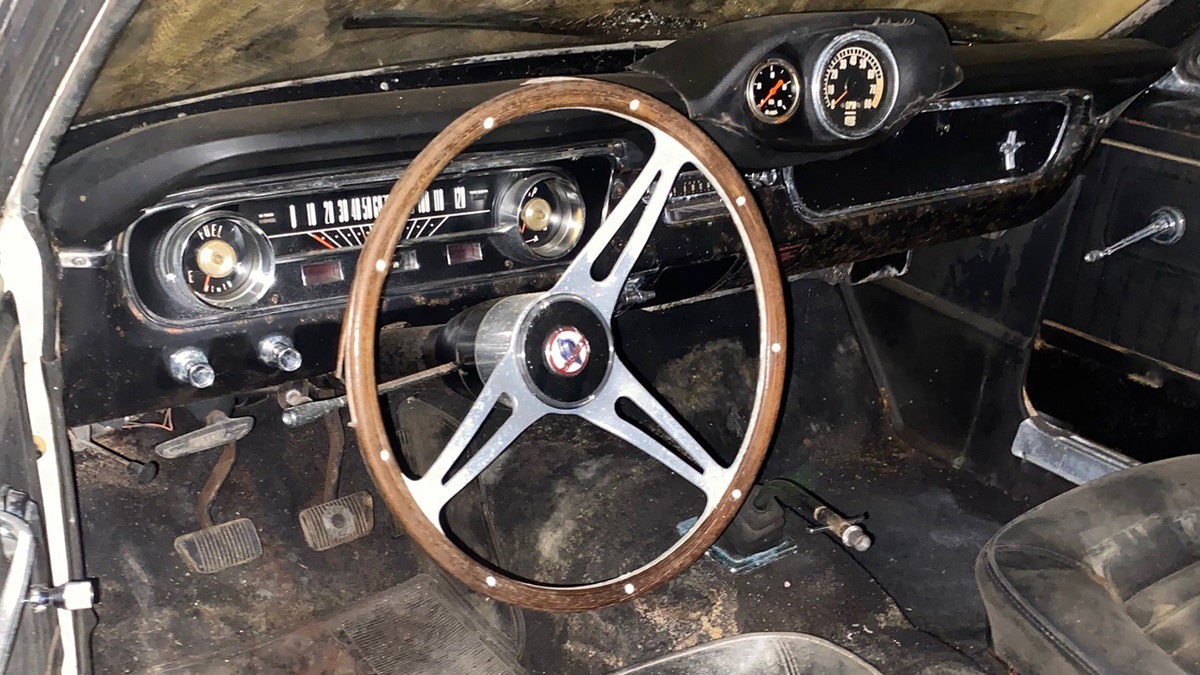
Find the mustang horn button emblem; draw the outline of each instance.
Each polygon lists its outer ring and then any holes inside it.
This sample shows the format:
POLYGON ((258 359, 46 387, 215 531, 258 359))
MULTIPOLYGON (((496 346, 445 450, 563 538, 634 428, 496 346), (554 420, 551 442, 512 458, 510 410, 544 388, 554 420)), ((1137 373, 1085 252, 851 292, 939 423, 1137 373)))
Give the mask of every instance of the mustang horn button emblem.
POLYGON ((571 377, 580 373, 587 365, 590 355, 590 344, 584 335, 577 329, 573 327, 559 327, 551 333, 544 346, 544 354, 547 364, 551 371, 560 376, 571 377))

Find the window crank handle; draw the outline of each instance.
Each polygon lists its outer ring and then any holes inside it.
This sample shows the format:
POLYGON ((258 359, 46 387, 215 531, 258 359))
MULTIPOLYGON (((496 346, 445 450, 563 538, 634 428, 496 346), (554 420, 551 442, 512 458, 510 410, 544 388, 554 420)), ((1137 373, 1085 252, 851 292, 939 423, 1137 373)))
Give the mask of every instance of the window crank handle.
POLYGON ((1161 207, 1152 214, 1149 222, 1146 226, 1115 243, 1102 249, 1091 250, 1084 255, 1084 262, 1092 263, 1109 256, 1118 251, 1148 238, 1155 243, 1162 245, 1172 245, 1181 239, 1185 230, 1185 219, 1183 213, 1175 207, 1161 207))

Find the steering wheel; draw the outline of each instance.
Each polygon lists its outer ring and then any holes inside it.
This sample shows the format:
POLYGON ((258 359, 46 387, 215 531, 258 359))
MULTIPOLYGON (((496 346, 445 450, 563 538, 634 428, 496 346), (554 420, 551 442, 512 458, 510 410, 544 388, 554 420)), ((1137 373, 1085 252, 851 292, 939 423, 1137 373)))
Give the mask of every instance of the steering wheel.
POLYGON ((433 139, 396 181, 363 247, 352 284, 340 343, 340 370, 346 386, 351 419, 367 469, 388 506, 412 538, 445 570, 481 594, 521 607, 551 611, 588 610, 615 604, 651 591, 685 569, 713 544, 742 505, 764 460, 779 411, 785 371, 787 336, 782 286, 773 244, 751 193, 733 164, 697 126, 663 103, 627 86, 587 79, 555 78, 529 81, 466 112, 433 139), (382 290, 403 228, 419 198, 450 161, 488 132, 524 116, 556 110, 580 110, 604 113, 632 122, 651 133, 655 144, 643 169, 548 292, 506 297, 488 308, 475 335, 474 361, 484 385, 462 423, 422 477, 406 476, 390 443, 376 390, 376 326, 382 290), (693 526, 671 548, 640 568, 606 581, 575 586, 544 585, 512 577, 477 560, 445 534, 440 518, 443 507, 500 456, 526 428, 545 415, 576 415, 634 446, 704 492, 705 507, 693 526), (753 277, 760 332, 755 399, 741 446, 730 466, 723 466, 631 372, 613 346, 612 319, 627 278, 659 220, 676 177, 686 164, 695 167, 709 180, 724 203, 741 238, 753 277), (633 404, 678 446, 680 455, 616 413, 621 399, 633 404), (512 412, 465 464, 459 459, 497 405, 512 412), (597 278, 594 264, 606 250, 620 246, 616 235, 645 203, 612 268, 597 278))

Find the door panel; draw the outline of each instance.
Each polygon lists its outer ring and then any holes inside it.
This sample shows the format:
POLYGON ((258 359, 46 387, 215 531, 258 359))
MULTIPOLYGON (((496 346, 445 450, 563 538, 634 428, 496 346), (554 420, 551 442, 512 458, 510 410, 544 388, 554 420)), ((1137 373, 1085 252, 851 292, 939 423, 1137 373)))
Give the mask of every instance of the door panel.
MULTIPOLYGON (((38 455, 25 411, 22 375, 23 369, 19 329, 11 297, 6 294, 0 301, 0 484, 27 494, 35 507, 25 510, 36 540, 33 574, 30 580, 31 586, 49 586, 49 576, 47 549, 41 519, 37 517, 37 505, 42 503, 35 463, 38 455)), ((33 605, 25 604, 20 617, 6 673, 45 673, 55 659, 55 611, 36 611, 33 605)), ((0 584, 9 571, 6 556, 0 556, 0 584)))
POLYGON ((1069 226, 1027 378, 1026 391, 1034 407, 1066 424, 1079 434, 1144 462, 1196 452, 1195 440, 1200 432, 1200 104, 1177 94, 1149 92, 1111 128, 1086 169, 1083 188, 1069 226), (1169 246, 1144 240, 1094 263, 1084 262, 1086 252, 1108 246, 1146 225, 1155 209, 1166 206, 1178 207, 1187 221, 1182 239, 1169 246))
MULTIPOLYGON (((1092 160, 1083 194, 1073 217, 1045 316, 1053 328, 1063 328, 1091 339, 1101 349, 1105 343, 1189 372, 1200 372, 1200 349, 1197 342, 1200 311, 1200 155, 1192 155, 1194 136, 1157 127, 1151 134, 1143 121, 1131 119, 1118 123, 1092 160), (1183 212, 1189 227, 1180 241, 1169 247, 1145 240, 1091 264, 1082 260, 1087 251, 1105 247, 1145 226, 1156 208, 1173 205, 1183 212), (1122 140, 1132 135, 1138 144, 1122 140)), ((1053 341, 1050 331, 1043 338, 1053 341)))

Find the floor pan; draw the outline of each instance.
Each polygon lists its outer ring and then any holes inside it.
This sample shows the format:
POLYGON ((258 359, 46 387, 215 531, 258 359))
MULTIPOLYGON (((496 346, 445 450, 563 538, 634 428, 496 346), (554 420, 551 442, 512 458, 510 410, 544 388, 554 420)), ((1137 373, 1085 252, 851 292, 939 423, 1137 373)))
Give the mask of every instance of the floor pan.
MULTIPOLYGON (((576 614, 519 613, 476 594, 437 595, 430 606, 395 594, 414 578, 427 584, 432 564, 408 537, 392 538, 390 516, 375 497, 376 527, 363 538, 321 552, 309 548, 298 514, 321 501, 325 438, 319 426, 285 430, 270 403, 251 410, 261 426, 248 438, 212 512, 218 523, 250 516, 262 534, 262 558, 212 576, 191 573, 170 546, 176 535, 194 529, 196 495, 216 459, 208 452, 164 463, 161 478, 146 486, 133 483, 116 464, 83 454, 76 456, 89 574, 100 578, 103 597, 93 641, 97 672, 277 672, 384 673, 403 662, 402 672, 505 672, 455 661, 463 650, 506 668, 532 673, 605 673, 723 637, 761 631, 796 631, 816 635, 849 649, 888 674, 1003 672, 986 652, 986 627, 971 570, 979 545, 1025 507, 895 439, 834 289, 795 286, 797 324, 824 328, 796 334, 784 415, 764 476, 792 476, 849 513, 872 512, 868 526, 878 543, 865 554, 852 554, 823 535, 803 536, 803 523, 794 523, 800 552, 754 572, 737 575, 710 559, 702 559, 664 587, 620 606, 576 614), (424 615, 410 608, 437 607, 424 615)), ((486 533, 496 550, 478 552, 513 573, 553 584, 603 579, 642 563, 674 541, 676 525, 691 509, 675 478, 637 454, 594 438, 584 429, 531 429, 481 485, 479 512, 492 515, 486 533)), ((722 412, 722 404, 753 393, 735 363, 747 352, 737 331, 720 332, 704 316, 738 317, 743 298, 731 297, 724 305, 684 307, 670 315, 629 313, 652 336, 634 366, 661 391, 685 401, 683 413, 714 448, 730 441, 744 417, 722 412), (678 325, 706 327, 701 348, 676 338, 678 325)), ((350 439, 341 493, 373 490, 350 439)), ((148 459, 155 429, 124 435, 145 442, 122 452, 148 459)), ((439 446, 399 423, 404 447, 439 446)))
POLYGON ((287 633, 244 648, 238 648, 150 668, 146 673, 209 673, 215 675, 255 672, 320 673, 334 675, 457 675, 463 673, 507 675, 521 672, 514 649, 502 632, 473 610, 450 585, 423 573, 402 584, 361 601, 328 618, 308 622, 287 633))

